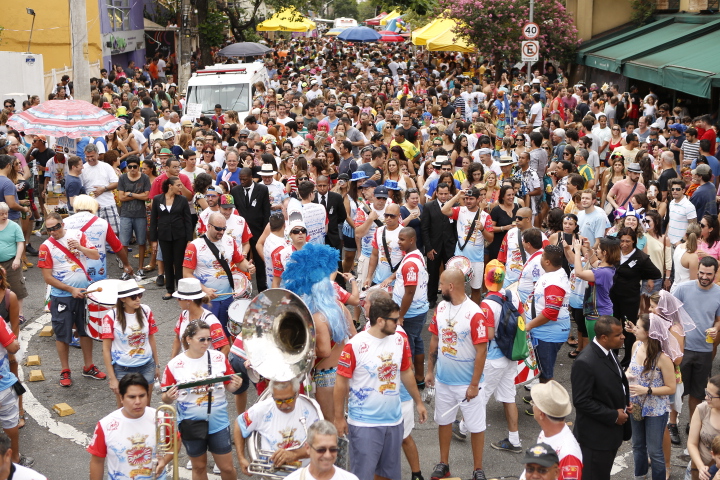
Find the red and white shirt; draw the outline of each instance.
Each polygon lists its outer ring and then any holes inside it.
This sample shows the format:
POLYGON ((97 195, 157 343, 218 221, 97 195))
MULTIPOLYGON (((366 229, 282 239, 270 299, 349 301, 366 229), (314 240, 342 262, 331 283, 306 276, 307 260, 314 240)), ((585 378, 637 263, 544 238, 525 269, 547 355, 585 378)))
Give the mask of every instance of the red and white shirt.
MULTIPOLYGON (((376 229, 378 228, 376 223, 374 220, 371 224, 370 228, 364 237, 362 237, 360 247, 362 255, 369 258, 372 252, 372 243, 376 229)), ((355 228, 362 226, 365 222, 369 214, 364 211, 363 206, 359 206, 356 213, 355 224, 355 228)), ((384 219, 385 207, 381 210, 377 210, 370 206, 376 213, 379 221, 382 223, 384 219)))
MULTIPOLYGON (((126 417, 122 412, 122 408, 114 411, 99 421, 96 426, 93 437, 87 449, 90 454, 102 458, 106 458, 106 465, 108 472, 108 478, 153 478, 152 462, 156 454, 156 429, 155 425, 156 409, 147 406, 142 417, 135 419, 126 417)), ((163 480, 167 477, 163 470, 157 480, 163 480)))
POLYGON ((102 328, 101 339, 112 339, 111 353, 112 363, 126 367, 135 367, 145 365, 154 358, 149 336, 156 334, 158 330, 153 314, 148 305, 141 305, 143 316, 142 327, 138 321, 136 313, 124 313, 126 327, 123 331, 120 323, 117 319, 117 308, 109 310, 102 320, 102 328))
MULTIPOLYGON (((204 237, 193 240, 187 247, 185 251, 183 267, 193 269, 193 275, 206 287, 215 289, 217 294, 232 293, 230 283, 225 271, 208 246, 204 237)), ((244 257, 234 238, 229 235, 223 235, 219 242, 212 242, 230 266, 232 272, 240 274, 240 270, 234 265, 243 261, 244 257)), ((218 301, 224 299, 219 296, 218 301)))
POLYGON ((363 330, 347 342, 338 361, 337 374, 349 378, 350 391, 348 403, 349 412, 348 423, 357 426, 393 426, 402 423, 400 394, 401 372, 412 367, 412 358, 408 342, 398 332, 380 339, 363 330))
POLYGON ((241 216, 236 214, 232 214, 229 219, 226 219, 226 228, 227 226, 226 234, 235 238, 236 242, 240 245, 248 243, 252 235, 245 219, 241 216))
POLYGON ((455 250, 455 255, 459 255, 467 257, 472 262, 484 262, 484 251, 485 247, 484 238, 482 231, 485 230, 490 232, 494 229, 490 215, 484 211, 480 211, 475 227, 465 247, 461 251, 460 247, 464 245, 474 219, 477 212, 470 212, 466 206, 453 208, 450 218, 456 221, 457 244, 455 250))
POLYGON ((537 282, 533 293, 536 315, 541 313, 551 321, 531 330, 532 338, 553 343, 563 343, 567 338, 570 327, 570 321, 568 307, 570 288, 568 276, 563 268, 543 274, 537 282))
POLYGON ((440 302, 428 330, 438 338, 437 380, 447 385, 470 385, 473 376, 476 354, 475 345, 488 342, 487 331, 480 307, 468 297, 459 305, 454 305, 450 302, 444 301, 440 302))
POLYGON ((396 267, 402 260, 404 256, 404 252, 400 248, 398 242, 400 232, 402 228, 399 226, 393 230, 389 230, 386 225, 377 228, 373 237, 372 244, 373 249, 378 251, 378 258, 376 267, 372 281, 376 284, 382 282, 392 274, 392 267, 396 267), (390 257, 388 260, 384 247, 386 242, 390 257), (383 235, 385 236, 385 243, 383 241, 383 235))
MULTIPOLYGON (((223 331, 222 325, 215 315, 209 311, 204 309, 199 319, 206 323, 210 328, 210 332, 212 340, 211 342, 214 349, 219 350, 223 347, 229 344, 229 342, 223 331)), ((174 331, 178 339, 182 339, 182 336, 190 322, 188 310, 183 310, 181 313, 175 326, 174 331)), ((181 340, 181 351, 185 350, 181 340)))
POLYGON ((411 318, 426 313, 429 309, 427 294, 428 274, 424 260, 418 249, 406 254, 401 263, 396 273, 396 278, 392 294, 394 300, 398 305, 402 305, 402 300, 405 293, 405 286, 416 286, 415 293, 411 304, 408 310, 405 314, 405 318, 411 318))
POLYGON ((273 261, 273 254, 289 243, 284 236, 279 236, 271 232, 266 238, 263 248, 263 254, 265 265, 265 273, 267 277, 267 284, 271 285, 274 274, 273 272, 274 268, 273 261))
POLYGON ((529 256, 523 267, 518 282, 518 287, 517 291, 520 298, 521 303, 525 303, 530 295, 532 294, 535 284, 545 272, 541 263, 543 249, 541 249, 529 256))
MULTIPOLYGON (((212 213, 219 212, 219 208, 216 210, 212 210, 212 208, 208 207, 200 213, 198 217, 197 232, 198 236, 203 235, 207 230, 209 218, 212 213)), ((233 215, 239 215, 238 210, 234 208, 233 215)))
MULTIPOLYGON (((524 263, 522 257, 522 253, 519 245, 520 231, 516 226, 508 231, 502 242, 498 257, 498 261, 505 263, 506 271, 503 287, 505 288, 519 280, 524 263)), ((546 235, 542 232, 543 249, 549 243, 546 235)))
POLYGON ((274 252, 272 252, 271 257, 273 273, 273 277, 282 277, 284 270, 288 260, 292 254, 297 249, 291 244, 286 244, 286 245, 276 248, 274 252))
POLYGON ((92 245, 98 250, 100 257, 97 261, 88 259, 87 264, 87 271, 93 281, 99 281, 107 278, 106 249, 108 245, 114 253, 122 249, 122 245, 115 232, 106 220, 99 217, 90 212, 83 211, 74 214, 66 218, 63 222, 66 229, 74 229, 81 230, 92 221, 93 223, 83 231, 92 245))
MULTIPOLYGON (((82 268, 73 261, 68 258, 64 252, 51 243, 49 238, 40 246, 39 253, 38 267, 43 268, 52 269, 52 276, 56 279, 69 286, 77 288, 86 288, 90 282, 82 268)), ((81 246, 91 249, 96 249, 84 234, 78 230, 66 229, 65 234, 58 242, 73 254, 83 265, 87 269, 89 259, 84 254, 78 250, 73 252, 68 246, 68 240, 77 240, 81 246)), ((71 296, 71 293, 65 291, 51 286, 51 296, 62 297, 71 296)))

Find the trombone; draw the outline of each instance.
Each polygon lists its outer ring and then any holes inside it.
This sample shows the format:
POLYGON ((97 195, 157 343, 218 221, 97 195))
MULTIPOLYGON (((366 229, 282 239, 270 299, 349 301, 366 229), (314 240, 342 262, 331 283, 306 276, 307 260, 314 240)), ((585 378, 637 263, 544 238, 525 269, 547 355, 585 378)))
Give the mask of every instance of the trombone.
POLYGON ((170 405, 161 405, 156 409, 155 428, 156 438, 155 455, 152 461, 152 470, 153 480, 157 479, 156 469, 161 458, 171 453, 173 454, 173 480, 179 480, 179 454, 179 441, 177 433, 177 413, 175 408, 170 405))

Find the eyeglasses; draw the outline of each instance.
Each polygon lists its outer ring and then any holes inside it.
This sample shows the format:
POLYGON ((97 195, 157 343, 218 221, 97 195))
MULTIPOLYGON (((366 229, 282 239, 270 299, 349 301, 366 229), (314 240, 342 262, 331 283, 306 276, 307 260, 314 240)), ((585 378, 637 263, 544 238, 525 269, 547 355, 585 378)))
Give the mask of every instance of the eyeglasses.
POLYGON ((296 229, 292 229, 290 233, 294 235, 303 234, 307 234, 307 230, 304 228, 294 228, 296 229))
POLYGON ((201 153, 206 154, 213 154, 214 152, 209 150, 208 151, 204 151, 201 153))
POLYGON ((143 297, 143 293, 137 293, 139 294, 135 294, 128 296, 129 299, 134 301, 135 300, 140 299, 143 297))
POLYGON ((126 168, 131 169, 139 169, 139 165, 137 164, 130 164, 126 166, 128 167, 126 168))
POLYGON ((720 396, 713 396, 706 388, 705 393, 705 398, 707 398, 711 400, 714 399, 720 398, 720 396))
POLYGON ((308 177, 303 177, 296 179, 300 182, 309 180, 308 179, 308 177))
POLYGON ((682 188, 671 188, 671 191, 682 191, 682 188))
POLYGON ((434 143, 433 146, 436 147, 440 147, 443 145, 441 144, 434 143))
POLYGON ((384 216, 386 218, 395 218, 399 215, 396 214, 393 214, 385 213, 384 216))
POLYGON ((220 231, 224 231, 228 228, 226 227, 218 227, 212 224, 208 224, 211 226, 216 230, 220 231))
POLYGON ((274 399, 274 402, 279 406, 285 405, 289 405, 295 402, 296 398, 295 396, 290 398, 279 400, 274 399))
POLYGON ((212 337, 200 337, 196 339, 196 340, 201 343, 209 343, 212 341, 212 337))
POLYGON ((264 151, 261 149, 253 149, 254 152, 258 153, 264 151))
POLYGON ((521 221, 527 218, 528 218, 530 217, 516 216, 515 219, 517 221, 521 221))
POLYGON ((59 223, 52 227, 47 227, 46 225, 46 230, 49 232, 60 230, 63 226, 63 225, 60 221, 59 223))
POLYGON ((320 454, 325 454, 328 450, 332 454, 336 454, 339 452, 339 448, 337 446, 333 447, 322 447, 316 448, 312 445, 308 444, 313 450, 320 454))
POLYGON ((526 474, 530 474, 537 473, 541 475, 544 475, 548 473, 550 469, 547 467, 537 467, 529 465, 526 465, 526 474))
POLYGON ((396 323, 398 322, 400 317, 398 316, 396 317, 381 317, 384 318, 386 320, 392 321, 396 323))

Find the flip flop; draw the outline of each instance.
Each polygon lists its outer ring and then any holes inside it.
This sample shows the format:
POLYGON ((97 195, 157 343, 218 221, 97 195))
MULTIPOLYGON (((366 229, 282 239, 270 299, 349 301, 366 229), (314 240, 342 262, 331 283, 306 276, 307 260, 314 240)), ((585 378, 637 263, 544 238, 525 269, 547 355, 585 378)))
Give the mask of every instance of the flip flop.
POLYGON ((154 271, 156 268, 156 266, 153 266, 149 264, 145 266, 144 265, 143 269, 146 273, 154 271))
POLYGON ((570 346, 575 347, 577 347, 578 343, 577 339, 573 336, 570 336, 566 343, 570 346))
POLYGON ((168 293, 167 293, 161 298, 164 300, 169 300, 173 298, 172 294, 168 293))
POLYGON ((573 350, 569 352, 568 353, 568 357, 572 359, 576 359, 579 354, 581 352, 577 350, 573 350))

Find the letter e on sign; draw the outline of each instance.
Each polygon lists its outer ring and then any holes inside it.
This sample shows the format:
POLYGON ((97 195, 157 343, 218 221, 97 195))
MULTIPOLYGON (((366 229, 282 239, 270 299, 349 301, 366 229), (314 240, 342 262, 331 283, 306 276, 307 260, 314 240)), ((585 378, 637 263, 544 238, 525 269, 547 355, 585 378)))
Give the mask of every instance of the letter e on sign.
POLYGON ((535 62, 539 60, 539 41, 522 41, 521 51, 522 55, 521 62, 535 62))

